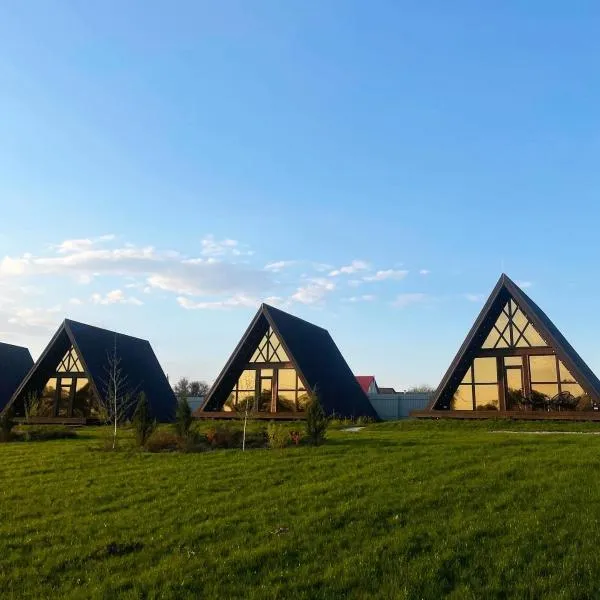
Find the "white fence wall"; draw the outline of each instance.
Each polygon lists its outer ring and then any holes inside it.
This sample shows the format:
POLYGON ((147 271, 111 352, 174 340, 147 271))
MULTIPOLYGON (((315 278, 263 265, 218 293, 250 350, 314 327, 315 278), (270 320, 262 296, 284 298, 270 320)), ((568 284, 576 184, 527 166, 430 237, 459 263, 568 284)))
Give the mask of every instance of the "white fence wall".
POLYGON ((385 420, 395 420, 408 418, 412 410, 422 410, 426 408, 432 395, 431 393, 413 392, 401 392, 396 394, 370 394, 369 399, 380 419, 385 420))

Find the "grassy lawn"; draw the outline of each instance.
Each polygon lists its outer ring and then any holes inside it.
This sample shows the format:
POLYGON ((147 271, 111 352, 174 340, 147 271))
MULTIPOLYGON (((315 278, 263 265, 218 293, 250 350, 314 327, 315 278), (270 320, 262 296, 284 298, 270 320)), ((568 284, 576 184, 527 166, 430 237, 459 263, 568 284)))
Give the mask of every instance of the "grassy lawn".
POLYGON ((600 431, 597 424, 410 422, 371 425, 359 433, 332 432, 326 446, 250 451, 224 450, 193 454, 152 454, 129 451, 114 453, 99 451, 102 430, 81 430, 78 440, 0 444, 0 597, 5 598, 441 598, 594 598, 600 589, 600 435, 521 435, 491 432, 495 429, 600 431))

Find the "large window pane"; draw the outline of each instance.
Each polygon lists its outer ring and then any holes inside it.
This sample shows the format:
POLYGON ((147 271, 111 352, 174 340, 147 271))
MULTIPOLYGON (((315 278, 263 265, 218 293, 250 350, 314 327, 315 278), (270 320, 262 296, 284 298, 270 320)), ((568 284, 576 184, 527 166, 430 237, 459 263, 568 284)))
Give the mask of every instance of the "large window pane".
POLYGON ((470 366, 467 371, 461 383, 464 384, 468 383, 472 383, 472 367, 470 366))
POLYGON ((277 412, 292 412, 296 410, 296 393, 293 391, 279 391, 277 399, 277 412))
POLYGON ((244 370, 238 381, 237 389, 241 391, 254 391, 255 387, 255 383, 256 371, 252 370, 244 370))
POLYGON ((558 381, 557 377, 556 358, 554 355, 541 355, 539 356, 530 356, 529 360, 530 364, 530 376, 532 382, 554 382, 558 381))
POLYGON ((296 371, 293 369, 279 369, 278 374, 279 378, 278 383, 280 390, 295 390, 296 386, 296 371))
POLYGON ((558 384, 548 384, 532 383, 531 386, 533 394, 540 394, 549 398, 552 398, 558 394, 558 384))
POLYGON ((570 392, 574 397, 579 397, 585 394, 582 388, 579 384, 564 384, 564 383, 560 385, 563 392, 570 392))
POLYGON ((475 385, 475 394, 476 408, 481 409, 494 410, 499 408, 499 400, 498 385, 475 385))
POLYGON ((475 383, 497 383, 497 373, 496 358, 492 357, 487 357, 485 358, 476 358, 474 361, 474 371, 475 383))
POLYGON ((576 380, 561 361, 559 361, 559 368, 560 380, 561 382, 570 383, 575 383, 576 380))
POLYGON ((472 385, 459 385, 457 390, 453 398, 451 406, 452 410, 473 410, 473 402, 472 385))

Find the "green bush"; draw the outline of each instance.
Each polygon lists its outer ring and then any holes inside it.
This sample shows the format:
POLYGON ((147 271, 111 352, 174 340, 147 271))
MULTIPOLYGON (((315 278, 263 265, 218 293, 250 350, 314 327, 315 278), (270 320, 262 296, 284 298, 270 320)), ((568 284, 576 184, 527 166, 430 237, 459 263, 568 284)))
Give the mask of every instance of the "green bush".
POLYGON ((289 434, 287 429, 283 425, 273 422, 269 422, 267 429, 267 439, 269 448, 274 449, 280 449, 286 447, 289 441, 289 434))
POLYGON ((178 401, 176 412, 175 431, 182 439, 187 439, 190 434, 190 430, 193 420, 192 412, 186 396, 182 395, 178 401))
POLYGON ((315 445, 319 445, 324 442, 326 438, 326 434, 329 423, 328 419, 321 404, 317 393, 313 392, 311 399, 307 408, 305 425, 307 436, 311 444, 315 445))
POLYGON ((157 425, 155 420, 151 419, 149 404, 145 393, 141 392, 138 396, 138 400, 132 422, 136 441, 139 446, 144 446, 149 438, 155 430, 157 425))
POLYGON ((41 425, 37 426, 33 425, 24 425, 19 428, 22 438, 26 441, 44 441, 77 438, 77 433, 75 429, 66 426, 56 425, 41 425))
POLYGON ((15 424, 13 417, 13 411, 12 407, 3 412, 0 416, 0 442, 8 442, 12 437, 12 429, 15 424))
POLYGON ((236 448, 241 447, 242 442, 243 432, 239 427, 233 424, 219 424, 209 428, 205 433, 206 439, 212 448, 236 448))
POLYGON ((183 448, 184 445, 181 438, 177 435, 168 431, 156 430, 148 439, 145 445, 145 449, 150 452, 170 452, 177 451, 183 448))

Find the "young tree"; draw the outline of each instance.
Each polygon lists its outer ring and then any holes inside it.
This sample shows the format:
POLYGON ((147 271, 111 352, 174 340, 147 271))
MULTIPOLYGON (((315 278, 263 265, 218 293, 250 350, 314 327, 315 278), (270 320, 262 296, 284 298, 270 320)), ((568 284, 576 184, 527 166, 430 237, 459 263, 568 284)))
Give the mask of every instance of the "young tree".
POLYGON ((183 439, 187 439, 189 436, 190 428, 193 421, 192 411, 186 396, 182 394, 179 398, 176 410, 176 416, 175 427, 177 435, 183 439))
POLYGON ((106 378, 101 381, 103 385, 105 394, 99 399, 100 411, 103 416, 105 421, 113 426, 113 434, 112 449, 116 449, 118 425, 125 421, 129 415, 134 401, 135 390, 132 390, 128 381, 128 377, 123 371, 121 364, 121 359, 117 352, 116 334, 115 336, 113 350, 107 353, 107 360, 105 368, 106 378))
POLYGON ((431 386, 427 384, 422 384, 420 385, 410 387, 412 388, 407 389, 407 392, 420 393, 431 393, 435 391, 435 389, 431 386))
POLYGON ((133 417, 133 423, 136 440, 139 446, 144 446, 150 436, 156 428, 156 421, 151 418, 150 411, 150 407, 145 393, 141 391, 138 395, 138 399, 135 411, 133 417))
POLYGON ((189 384, 189 395, 193 397, 205 397, 209 390, 209 386, 206 382, 202 381, 191 381, 189 384))
POLYGON ((0 442, 6 442, 10 441, 12 429, 15 423, 14 420, 14 415, 13 408, 11 407, 0 414, 0 442))
MULTIPOLYGON (((244 411, 243 431, 242 440, 242 450, 245 451, 247 425, 251 411, 254 409, 256 394, 254 395, 248 395, 242 400, 244 411)), ((255 385, 254 375, 250 372, 245 372, 243 376, 240 379, 240 383, 243 389, 252 389, 255 385)), ((235 407, 236 411, 239 407, 235 407)))
POLYGON ((312 393, 307 409, 305 423, 307 436, 312 444, 319 445, 325 440, 329 421, 321 404, 316 389, 312 393))
POLYGON ((188 379, 182 376, 178 381, 173 388, 174 392, 177 397, 180 397, 183 393, 186 397, 190 395, 190 384, 188 379))

